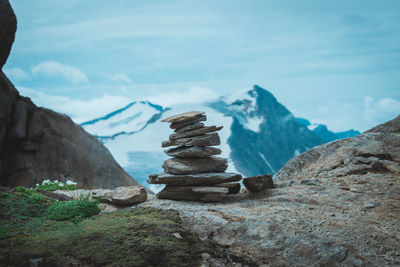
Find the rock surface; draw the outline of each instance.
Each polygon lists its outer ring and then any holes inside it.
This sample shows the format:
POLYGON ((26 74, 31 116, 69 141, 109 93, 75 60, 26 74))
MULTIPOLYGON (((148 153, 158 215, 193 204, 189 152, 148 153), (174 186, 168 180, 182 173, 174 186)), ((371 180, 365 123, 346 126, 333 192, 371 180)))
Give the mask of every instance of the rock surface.
POLYGON ((204 123, 197 123, 193 124, 183 127, 174 130, 175 133, 181 133, 183 132, 192 130, 204 127, 204 123))
POLYGON ((174 148, 166 150, 165 151, 166 154, 172 157, 209 157, 215 155, 221 154, 221 149, 213 147, 176 147, 178 148, 174 148))
POLYGON ((165 161, 162 166, 166 173, 179 175, 182 174, 192 174, 212 172, 223 172, 228 168, 227 162, 225 159, 213 156, 208 158, 172 158, 165 161))
MULTIPOLYGON (((97 139, 86 132, 65 115, 43 108, 39 108, 32 103, 29 98, 20 96, 18 92, 2 71, 0 71, 0 185, 9 186, 23 185, 30 187, 47 179, 52 178, 64 182, 71 176, 80 185, 86 188, 113 188, 124 185, 135 185, 138 183, 118 165, 109 152, 97 139)), ((3 66, 8 56, 13 41, 16 28, 16 20, 8 1, 0 0, 0 66, 3 66)))
POLYGON ((184 138, 173 140, 163 141, 162 143, 162 147, 177 146, 210 146, 219 145, 220 143, 220 138, 218 134, 217 133, 214 133, 210 134, 205 134, 205 135, 186 138, 184 138))
MULTIPOLYGON (((205 240, 209 241, 226 253, 226 266, 229 266, 229 258, 246 265, 259 266, 263 264, 267 266, 400 266, 400 148, 400 134, 395 133, 400 125, 395 125, 390 132, 365 133, 354 138, 337 141, 317 147, 288 162, 284 168, 275 175, 276 188, 254 194, 246 193, 225 196, 221 203, 200 203, 159 199, 151 197, 149 201, 138 205, 178 210, 186 226, 205 240)), ((387 129, 383 124, 379 129, 387 129)))
POLYGON ((243 181, 244 186, 251 192, 259 192, 266 189, 270 189, 273 188, 273 181, 271 176, 269 175, 259 175, 259 176, 244 178, 243 181))
POLYGON ((197 185, 199 186, 214 185, 222 183, 236 182, 241 180, 241 175, 236 173, 207 173, 195 174, 179 175, 175 175, 163 173, 164 174, 153 174, 149 176, 149 183, 154 184, 182 185, 197 185))

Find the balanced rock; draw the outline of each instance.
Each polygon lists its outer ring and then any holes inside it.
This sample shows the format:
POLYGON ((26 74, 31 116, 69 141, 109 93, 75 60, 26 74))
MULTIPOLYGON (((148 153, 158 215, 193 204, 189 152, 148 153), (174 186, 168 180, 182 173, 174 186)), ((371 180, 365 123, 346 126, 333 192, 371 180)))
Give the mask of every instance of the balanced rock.
POLYGON ((166 173, 173 174, 191 174, 211 172, 224 172, 227 168, 227 162, 225 159, 213 156, 208 158, 172 158, 167 160, 163 163, 163 167, 166 173))
POLYGON ((162 147, 177 146, 208 146, 219 145, 220 143, 220 138, 218 134, 216 133, 212 133, 210 134, 206 134, 199 136, 178 139, 174 140, 170 140, 162 142, 162 147))
POLYGON ((196 123, 186 126, 179 128, 174 130, 175 133, 180 133, 193 130, 204 127, 204 123, 197 122, 199 123, 196 123))
POLYGON ((229 189, 225 187, 211 187, 189 186, 177 186, 167 185, 162 191, 157 194, 157 198, 162 199, 185 200, 191 200, 207 202, 221 200, 225 195, 229 193, 229 189))
POLYGON ((198 123, 202 121, 206 121, 207 117, 204 115, 201 116, 196 118, 195 118, 191 120, 181 122, 171 123, 170 128, 173 129, 178 129, 191 125, 198 123))
POLYGON ((162 173, 164 174, 153 174, 149 176, 149 183, 154 184, 180 185, 185 186, 191 185, 194 186, 206 186, 219 184, 224 183, 224 187, 230 187, 228 183, 233 182, 240 181, 242 177, 240 174, 232 173, 212 173, 190 174, 177 175, 162 173))
POLYGON ((197 111, 189 111, 191 112, 187 112, 172 116, 162 120, 162 122, 177 123, 188 121, 201 117, 205 112, 197 111))
POLYGON ((183 146, 185 147, 179 147, 165 150, 164 152, 168 155, 172 157, 208 157, 221 154, 222 151, 220 149, 212 147, 201 147, 193 146, 187 147, 183 146))
POLYGON ((273 181, 271 175, 259 175, 257 176, 246 178, 243 179, 243 183, 246 188, 251 192, 259 192, 266 189, 270 189, 273 188, 273 181))
POLYGON ((203 135, 206 133, 218 131, 222 129, 224 127, 222 126, 218 126, 220 127, 214 126, 210 126, 206 127, 200 128, 193 130, 180 133, 174 133, 169 136, 170 141, 171 140, 174 140, 184 138, 198 136, 203 135))

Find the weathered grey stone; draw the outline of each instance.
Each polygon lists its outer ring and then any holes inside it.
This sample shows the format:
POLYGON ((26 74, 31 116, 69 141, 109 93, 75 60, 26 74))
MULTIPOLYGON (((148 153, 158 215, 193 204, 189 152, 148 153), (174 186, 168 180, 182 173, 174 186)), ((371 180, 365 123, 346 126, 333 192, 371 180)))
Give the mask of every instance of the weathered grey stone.
POLYGON ((181 158, 190 157, 209 157, 215 155, 221 154, 222 151, 218 148, 210 147, 206 147, 191 146, 187 147, 179 147, 166 150, 164 152, 168 155, 172 157, 183 157, 181 158))
POLYGON ((192 120, 176 123, 171 123, 170 126, 171 129, 178 129, 191 125, 193 125, 202 121, 206 121, 207 118, 206 115, 203 115, 199 117, 192 120))
POLYGON ((273 188, 273 181, 271 175, 261 175, 253 177, 245 178, 244 177, 243 182, 244 186, 251 192, 259 192, 263 190, 273 188))
POLYGON ((191 174, 211 172, 224 172, 227 168, 227 162, 225 159, 217 157, 210 157, 208 158, 175 158, 169 159, 164 162, 162 167, 163 167, 166 173, 173 174, 191 174))
POLYGON ((177 186, 167 185, 163 190, 156 195, 157 198, 161 199, 184 200, 203 201, 205 202, 218 201, 222 199, 224 195, 228 194, 229 190, 228 188, 217 187, 183 186, 177 186))
POLYGON ((162 120, 162 122, 177 123, 183 122, 190 121, 197 118, 201 117, 205 112, 197 111, 189 111, 191 112, 187 112, 171 116, 162 120))
POLYGON ((207 126, 209 127, 205 127, 193 130, 180 133, 174 133, 169 136, 170 141, 171 140, 173 140, 190 137, 203 135, 206 133, 218 131, 222 129, 224 127, 222 126, 218 126, 220 127, 214 126, 207 126))
POLYGON ((188 138, 183 138, 174 140, 170 140, 162 142, 162 147, 177 146, 210 146, 219 145, 220 143, 220 138, 218 134, 216 133, 212 133, 210 134, 205 134, 201 136, 190 137, 188 138))
POLYGON ((26 103, 22 101, 17 101, 15 105, 15 110, 13 118, 13 124, 10 139, 15 140, 21 139, 26 137, 27 115, 27 103, 26 103))
POLYGON ((217 184, 233 182, 240 181, 242 175, 234 173, 226 173, 220 172, 222 173, 212 173, 190 174, 185 174, 177 175, 162 173, 164 174, 153 174, 149 176, 149 183, 154 184, 180 185, 183 185, 190 186, 188 185, 197 186, 215 185, 217 184))
POLYGON ((147 199, 147 194, 145 188, 141 186, 131 186, 129 187, 117 187, 113 192, 111 197, 104 199, 107 201, 114 204, 128 206, 126 205, 131 205, 143 202, 147 199))
POLYGON ((194 124, 193 124, 177 129, 174 130, 175 133, 179 133, 188 131, 204 127, 204 123, 196 123, 194 124))

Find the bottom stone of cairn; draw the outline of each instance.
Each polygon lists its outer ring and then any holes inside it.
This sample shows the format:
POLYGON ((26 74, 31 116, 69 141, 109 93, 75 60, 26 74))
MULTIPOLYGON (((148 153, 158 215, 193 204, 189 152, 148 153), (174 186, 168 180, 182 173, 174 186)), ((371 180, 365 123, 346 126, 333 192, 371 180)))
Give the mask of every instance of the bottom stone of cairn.
MULTIPOLYGON (((200 201, 207 202, 218 201, 222 199, 226 195, 230 192, 228 187, 220 187, 212 186, 214 187, 192 186, 179 186, 167 185, 162 191, 157 194, 157 198, 161 199, 184 200, 200 201)), ((238 185, 240 189, 240 184, 238 184, 238 185)))

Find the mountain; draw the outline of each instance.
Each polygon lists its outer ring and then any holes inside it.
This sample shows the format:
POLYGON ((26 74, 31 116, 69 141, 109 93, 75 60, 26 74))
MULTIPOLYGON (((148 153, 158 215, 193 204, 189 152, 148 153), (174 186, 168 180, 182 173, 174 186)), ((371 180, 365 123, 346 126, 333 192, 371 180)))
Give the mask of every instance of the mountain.
POLYGON ((165 108, 147 101, 135 102, 102 117, 83 123, 82 126, 101 140, 127 172, 134 176, 142 184, 148 186, 153 190, 158 191, 153 185, 149 186, 146 182, 149 174, 162 172, 162 163, 167 158, 161 147, 161 142, 167 139, 172 130, 165 123, 161 123, 161 119, 176 114, 192 110, 205 111, 207 116, 207 124, 225 126, 220 132, 222 156, 228 160, 228 171, 241 173, 245 176, 251 176, 268 173, 274 174, 290 159, 317 145, 324 143, 318 136, 301 123, 267 90, 256 85, 252 88, 240 91, 228 96, 220 97, 211 102, 195 104, 178 104, 165 108))
POLYGON ((325 142, 330 142, 334 140, 341 139, 349 138, 350 137, 354 137, 362 133, 359 133, 361 132, 352 129, 347 131, 340 132, 336 132, 330 131, 326 125, 322 124, 312 124, 309 120, 302 118, 297 118, 298 121, 312 131, 320 138, 325 142))

